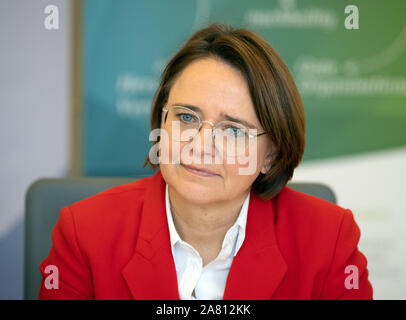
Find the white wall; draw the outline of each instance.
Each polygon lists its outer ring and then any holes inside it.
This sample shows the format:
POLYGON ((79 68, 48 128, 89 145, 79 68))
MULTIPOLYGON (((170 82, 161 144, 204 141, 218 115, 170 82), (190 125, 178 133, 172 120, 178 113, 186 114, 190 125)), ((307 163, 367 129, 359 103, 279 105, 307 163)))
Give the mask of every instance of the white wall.
POLYGON ((65 176, 69 169, 70 85, 70 27, 71 1, 63 0, 46 1, 42 0, 0 0, 0 158, 0 298, 8 298, 17 299, 22 298, 23 260, 23 238, 24 198, 27 187, 37 178, 45 176, 65 176), (44 8, 51 3, 59 8, 59 30, 47 30, 44 25, 45 16, 44 8))

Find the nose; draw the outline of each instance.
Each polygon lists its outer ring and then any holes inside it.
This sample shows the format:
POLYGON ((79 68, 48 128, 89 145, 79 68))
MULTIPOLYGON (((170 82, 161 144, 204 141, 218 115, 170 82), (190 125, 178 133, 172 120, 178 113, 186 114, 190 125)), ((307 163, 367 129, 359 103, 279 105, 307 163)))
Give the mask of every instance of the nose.
POLYGON ((214 157, 215 153, 215 148, 213 136, 213 132, 214 124, 210 121, 202 121, 202 125, 198 133, 194 138, 192 142, 193 146, 191 151, 195 153, 195 156, 204 157, 214 157))

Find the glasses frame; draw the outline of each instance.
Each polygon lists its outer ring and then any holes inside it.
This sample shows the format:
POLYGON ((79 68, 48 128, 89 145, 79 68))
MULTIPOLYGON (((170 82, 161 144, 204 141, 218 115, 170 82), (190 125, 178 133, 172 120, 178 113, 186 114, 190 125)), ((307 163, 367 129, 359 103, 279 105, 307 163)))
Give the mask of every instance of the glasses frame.
MULTIPOLYGON (((184 106, 179 105, 175 105, 171 107, 179 107, 183 109, 185 109, 195 114, 196 114, 197 117, 199 121, 199 127, 197 131, 196 135, 199 134, 204 123, 209 123, 212 127, 212 132, 214 138, 214 131, 217 127, 219 123, 220 124, 223 122, 227 122, 225 121, 220 121, 215 124, 211 121, 203 120, 202 119, 196 112, 184 106)), ((251 134, 249 133, 249 129, 244 125, 240 123, 236 122, 234 122, 245 128, 245 131, 249 139, 252 139, 263 135, 268 134, 268 132, 264 132, 257 134, 251 134)), ((168 108, 165 105, 162 109, 162 111, 166 113, 165 114, 169 112, 168 108)), ((195 136, 194 136, 190 141, 194 139, 195 136)), ((233 122, 231 121, 226 121, 229 122, 233 122)))

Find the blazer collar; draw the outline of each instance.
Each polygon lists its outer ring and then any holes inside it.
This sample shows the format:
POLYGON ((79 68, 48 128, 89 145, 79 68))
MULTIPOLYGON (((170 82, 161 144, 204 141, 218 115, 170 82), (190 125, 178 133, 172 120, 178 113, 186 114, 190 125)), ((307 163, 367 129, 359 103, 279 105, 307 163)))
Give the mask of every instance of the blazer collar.
MULTIPOLYGON (((133 257, 123 269, 122 274, 134 299, 145 300, 168 300, 179 299, 176 270, 172 254, 169 231, 167 221, 165 203, 165 182, 159 170, 151 179, 146 189, 139 230, 135 251, 133 257)), ((286 272, 287 266, 277 246, 274 228, 274 217, 276 213, 273 207, 274 200, 264 201, 251 192, 249 205, 245 239, 238 253, 234 258, 228 276, 223 299, 270 299, 286 272)))

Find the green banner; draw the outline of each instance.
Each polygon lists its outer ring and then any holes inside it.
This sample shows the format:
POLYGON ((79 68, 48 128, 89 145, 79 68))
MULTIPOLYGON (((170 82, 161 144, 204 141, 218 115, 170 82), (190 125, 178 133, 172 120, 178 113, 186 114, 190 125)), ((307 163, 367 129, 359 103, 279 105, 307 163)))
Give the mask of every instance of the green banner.
POLYGON ((246 27, 259 33, 278 51, 292 73, 304 101, 307 121, 307 140, 304 161, 361 153, 406 146, 406 1, 394 0, 355 0, 351 1, 323 0, 296 1, 292 0, 269 1, 217 0, 145 1, 123 0, 85 0, 83 7, 83 113, 82 162, 84 175, 105 175, 130 176, 150 173, 149 169, 141 169, 151 145, 149 139, 149 116, 153 94, 156 90, 162 69, 171 57, 194 31, 213 22, 227 23, 237 27, 246 27))

